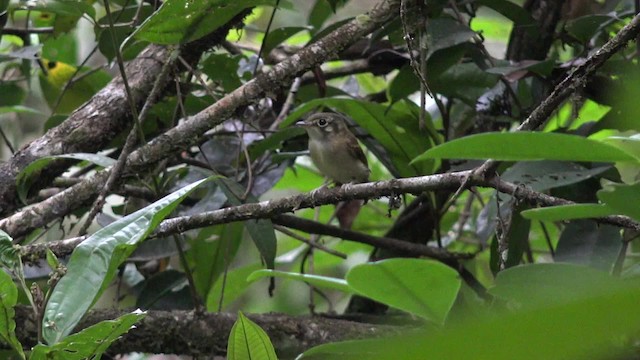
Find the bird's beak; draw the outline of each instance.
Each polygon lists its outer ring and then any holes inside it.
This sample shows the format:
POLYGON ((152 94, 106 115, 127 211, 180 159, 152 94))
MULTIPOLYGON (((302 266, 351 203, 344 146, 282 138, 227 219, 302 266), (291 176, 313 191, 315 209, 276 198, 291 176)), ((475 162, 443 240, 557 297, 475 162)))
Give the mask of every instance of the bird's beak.
POLYGON ((301 121, 296 122, 295 125, 296 127, 300 127, 305 128, 310 126, 310 124, 308 124, 301 120, 301 121))

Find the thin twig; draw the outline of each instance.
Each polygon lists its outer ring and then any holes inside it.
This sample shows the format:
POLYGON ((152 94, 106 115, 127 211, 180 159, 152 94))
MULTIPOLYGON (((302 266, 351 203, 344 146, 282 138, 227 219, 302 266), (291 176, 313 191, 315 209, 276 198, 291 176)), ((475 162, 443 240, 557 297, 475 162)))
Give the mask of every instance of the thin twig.
POLYGON ((194 304, 194 307, 197 314, 202 314, 205 310, 202 300, 196 291, 196 287, 192 272, 186 257, 184 249, 182 243, 183 238, 181 234, 176 234, 178 235, 173 235, 174 242, 177 250, 178 250, 179 259, 189 284, 189 288, 191 297, 194 304))
POLYGON ((541 220, 539 223, 543 232, 547 246, 548 246, 549 252, 551 254, 552 258, 555 258, 555 253, 551 239, 550 235, 546 226, 541 220))
POLYGON ((280 5, 280 0, 276 0, 276 3, 273 9, 268 23, 265 32, 264 37, 262 41, 261 46, 257 54, 257 57, 255 66, 253 72, 253 77, 255 77, 259 66, 262 54, 268 38, 268 35, 270 31, 275 15, 278 9, 279 3, 280 5))
POLYGON ((302 82, 301 77, 296 77, 291 86, 287 97, 282 107, 280 112, 273 123, 270 125, 269 130, 273 131, 277 130, 279 126, 282 122, 287 116, 290 110, 293 106, 295 102, 296 96, 302 82))
POLYGON ((123 172, 129 154, 133 151, 138 140, 145 141, 137 136, 141 131, 138 127, 141 121, 144 121, 152 106, 160 95, 166 79, 176 60, 179 51, 173 50, 169 57, 163 66, 145 103, 140 113, 140 117, 128 135, 119 157, 116 163, 113 167, 108 178, 98 196, 95 200, 88 216, 84 224, 80 230, 79 235, 85 235, 88 229, 96 215, 100 212, 108 194, 113 188, 123 172))

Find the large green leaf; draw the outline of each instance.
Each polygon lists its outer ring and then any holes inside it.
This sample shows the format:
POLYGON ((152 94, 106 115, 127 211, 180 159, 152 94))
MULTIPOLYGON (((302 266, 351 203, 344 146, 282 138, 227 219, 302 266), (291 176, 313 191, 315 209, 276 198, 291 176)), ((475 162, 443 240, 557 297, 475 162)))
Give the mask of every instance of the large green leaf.
MULTIPOLYGON (((433 163, 417 164, 408 164, 413 158, 431 147, 432 142, 427 132, 419 128, 417 113, 413 113, 410 106, 400 106, 401 102, 389 108, 385 105, 348 98, 325 98, 310 101, 300 106, 284 120, 282 126, 287 126, 298 120, 305 114, 321 106, 326 106, 346 114, 350 117, 384 147, 392 162, 392 166, 396 168, 399 176, 407 177, 433 173, 433 163)), ((429 121, 427 127, 434 127, 429 121)))
POLYGON ((260 264, 256 263, 247 266, 231 270, 226 273, 224 278, 220 277, 216 282, 209 292, 206 301, 206 305, 207 311, 214 312, 226 309, 231 304, 241 295, 246 291, 249 285, 246 279, 252 273, 263 266, 260 264))
POLYGON ((512 21, 516 27, 524 29, 529 35, 534 36, 539 29, 535 21, 529 12, 522 7, 515 3, 507 0, 479 0, 477 4, 486 6, 494 10, 503 15, 512 21))
POLYGON ((59 159, 69 159, 87 161, 105 168, 111 166, 115 163, 115 160, 104 155, 88 153, 74 153, 72 154, 67 154, 42 157, 30 163, 16 176, 17 191, 19 197, 23 203, 26 203, 28 191, 31 185, 42 169, 43 169, 53 161, 59 159))
POLYGON ((148 206, 121 219, 98 231, 83 242, 75 249, 67 265, 67 272, 54 289, 44 310, 43 325, 43 337, 48 344, 55 344, 67 336, 86 312, 109 284, 117 272, 117 267, 135 250, 137 243, 143 241, 152 230, 192 191, 208 179, 204 179, 186 186, 148 206))
POLYGON ((212 32, 229 21, 243 10, 247 8, 262 5, 274 5, 274 0, 239 0, 235 1, 217 0, 169 0, 164 2, 158 11, 144 22, 132 35, 136 38, 154 43, 167 45, 185 43, 196 40, 212 32))
POLYGON ((556 248, 554 260, 557 262, 566 262, 576 264, 586 265, 604 271, 610 271, 619 255, 623 244, 621 234, 619 228, 611 225, 599 224, 592 220, 582 220, 573 220, 563 227, 556 248))
MULTIPOLYGON (((596 284, 587 294, 561 303, 554 301, 555 292, 546 292, 548 301, 539 303, 534 306, 480 316, 467 316, 465 320, 438 331, 418 331, 391 338, 344 342, 321 345, 305 352, 298 359, 346 360, 437 359, 464 359, 521 360, 602 359, 625 358, 621 340, 631 335, 633 339, 640 328, 640 309, 637 305, 640 294, 639 288, 635 286, 613 289, 609 287, 600 290, 596 284)), ((528 276, 520 279, 522 288, 527 286, 528 276)))
POLYGON ((302 31, 306 31, 310 30, 310 27, 284 27, 275 29, 268 33, 266 41, 264 42, 263 57, 270 53, 272 49, 279 45, 286 40, 293 36, 302 31))
POLYGON ((66 338, 60 342, 49 346, 41 344, 37 345, 33 350, 31 354, 30 360, 71 360, 94 359, 100 359, 102 354, 107 350, 110 345, 122 335, 131 330, 134 324, 143 318, 147 313, 137 312, 124 315, 114 320, 108 320, 102 321, 66 338))
POLYGON ((4 231, 0 230, 0 265, 7 268, 12 269, 19 264, 21 260, 17 248, 13 245, 13 241, 11 237, 4 231))
MULTIPOLYGON (((277 245, 275 234, 271 220, 267 219, 251 219, 243 222, 260 253, 262 259, 268 268, 273 269, 275 266, 275 260, 277 245)), ((242 204, 241 198, 244 192, 244 190, 240 184, 229 179, 222 178, 215 181, 224 192, 228 200, 232 205, 237 206, 242 204)), ((247 202, 258 202, 257 198, 248 193, 247 198, 247 202)))
POLYGON ((252 282, 261 278, 270 277, 277 277, 287 279, 302 281, 318 287, 334 289, 348 293, 353 293, 353 289, 351 289, 345 280, 336 278, 329 277, 310 274, 305 274, 272 270, 262 269, 263 270, 258 270, 249 275, 247 279, 248 282, 252 282))
POLYGON ((427 44, 426 44, 429 54, 433 54, 434 52, 468 42, 475 34, 475 32, 465 25, 460 22, 448 17, 440 17, 428 21, 427 26, 427 44))
POLYGON ((205 298, 220 276, 229 266, 235 257, 242 239, 243 229, 242 223, 235 222, 202 229, 197 237, 189 242, 191 248, 187 251, 186 256, 193 271, 193 279, 197 290, 200 295, 205 298))
POLYGON ((461 281, 456 271, 445 265, 436 261, 419 259, 391 259, 378 262, 358 265, 354 267, 347 273, 346 278, 348 285, 358 293, 385 304, 414 314, 437 323, 443 323, 447 316, 456 298, 461 285, 461 281))
POLYGON ((533 220, 556 222, 575 219, 594 218, 612 215, 615 213, 611 208, 603 204, 572 204, 570 205, 554 206, 525 210, 520 214, 525 218, 533 220))
POLYGON ((590 296, 594 293, 614 291, 624 287, 625 282, 619 278, 614 277, 605 272, 587 266, 562 263, 524 265, 508 269, 499 273, 496 279, 495 286, 488 291, 497 297, 510 302, 519 307, 534 307, 538 305, 565 303, 590 296))
POLYGON ((602 190, 598 191, 597 196, 602 201, 608 206, 616 211, 634 218, 635 220, 640 221, 640 183, 636 183, 631 185, 619 184, 614 184, 608 185, 602 190))
POLYGON ((250 360, 254 359, 265 360, 278 360, 272 344, 266 332, 239 311, 237 320, 232 327, 228 342, 227 355, 227 359, 232 360, 250 360))
POLYGON ((553 133, 525 132, 516 132, 514 133, 486 133, 469 136, 454 140, 433 148, 414 159, 413 163, 435 158, 480 159, 494 159, 504 161, 537 160, 556 160, 601 162, 634 161, 635 157, 613 146, 601 142, 578 136, 553 133))
POLYGON ((25 356, 20 343, 15 334, 16 325, 15 320, 15 312, 14 307, 17 302, 18 291, 10 276, 4 271, 0 269, 0 336, 4 342, 9 344, 12 348, 18 352, 19 356, 24 360, 25 356))

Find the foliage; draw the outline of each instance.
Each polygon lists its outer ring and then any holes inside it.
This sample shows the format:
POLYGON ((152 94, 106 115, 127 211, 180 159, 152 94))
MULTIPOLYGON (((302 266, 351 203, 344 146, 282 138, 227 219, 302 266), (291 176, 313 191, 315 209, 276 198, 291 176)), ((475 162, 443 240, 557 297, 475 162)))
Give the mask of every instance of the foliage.
POLYGON ((637 230, 640 219, 640 139, 637 125, 640 72, 636 47, 624 47, 587 77, 571 84, 572 97, 557 99, 552 113, 532 130, 520 131, 519 124, 535 122, 536 111, 562 79, 584 73, 575 70, 631 21, 630 1, 587 2, 584 8, 536 9, 537 0, 523 6, 506 0, 395 2, 395 11, 364 38, 351 38, 352 30, 378 20, 369 1, 168 0, 163 2, 116 0, 56 0, 32 2, 0 0, 0 138, 12 152, 0 166, 0 226, 11 234, 0 233, 0 337, 14 357, 38 359, 101 358, 118 338, 134 329, 133 325, 158 311, 179 309, 239 313, 226 343, 212 346, 232 359, 275 359, 283 340, 269 337, 274 329, 263 330, 242 313, 279 312, 297 316, 312 311, 356 316, 355 312, 374 309, 377 323, 393 322, 394 335, 378 334, 378 338, 335 342, 311 348, 298 344, 302 358, 332 359, 451 358, 631 358, 637 355, 640 325, 638 282, 637 230), (413 188, 383 199, 375 194, 362 205, 295 209, 295 216, 315 223, 309 237, 309 227, 284 227, 278 213, 254 216, 272 204, 269 200, 312 191, 323 184, 323 178, 306 156, 306 136, 294 123, 317 110, 345 113, 369 160, 372 181, 413 178, 440 179, 441 174, 478 168, 482 160, 496 160, 489 173, 469 175, 481 186, 467 189, 454 182, 430 192, 413 188), (16 306, 28 306, 40 325, 37 347, 25 349, 16 335, 16 306), (29 251, 31 243, 48 243, 81 235, 84 222, 91 224, 87 238, 68 257, 50 251, 34 257, 29 251), (107 200, 93 221, 91 200, 104 186, 96 180, 118 167, 115 160, 123 150, 129 159, 109 187, 107 200), (76 328, 92 307, 143 308, 83 329, 76 328), (409 242, 411 246, 428 246, 446 256, 427 259, 392 245, 373 250, 366 237, 409 242), (331 50, 321 65, 295 53, 303 49, 324 57, 315 47, 324 36, 352 41, 353 47, 331 50), (168 77, 131 65, 126 80, 119 74, 124 62, 155 58, 165 48, 168 77), (175 216, 197 224, 163 238, 153 234, 175 216), (212 120, 191 139, 174 136, 200 119, 212 120), (55 221, 42 230, 27 220, 51 212, 55 221), (124 149, 129 130, 138 138, 133 156, 124 149), (100 145, 84 141, 88 135, 100 137, 100 145), (227 216, 211 222, 207 217, 216 212, 227 216), (38 261, 45 273, 22 261, 38 261), (335 227, 350 222, 352 234, 335 227), (76 118, 82 109, 90 109, 86 119, 76 118), (243 222, 229 222, 228 215, 242 217, 243 222), (525 189, 538 200, 521 198, 525 189), (19 224, 20 236, 8 230, 19 224), (305 73, 286 65, 305 66, 305 73))

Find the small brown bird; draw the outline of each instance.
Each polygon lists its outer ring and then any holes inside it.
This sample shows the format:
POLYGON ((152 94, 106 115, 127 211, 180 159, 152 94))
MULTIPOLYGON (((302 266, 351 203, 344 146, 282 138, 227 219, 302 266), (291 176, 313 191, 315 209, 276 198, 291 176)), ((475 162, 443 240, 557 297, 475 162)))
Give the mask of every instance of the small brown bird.
POLYGON ((309 136, 309 149, 311 158, 320 172, 338 185, 343 184, 367 182, 370 174, 366 157, 355 136, 348 128, 348 123, 342 115, 334 113, 317 113, 297 124, 305 128, 309 136))

